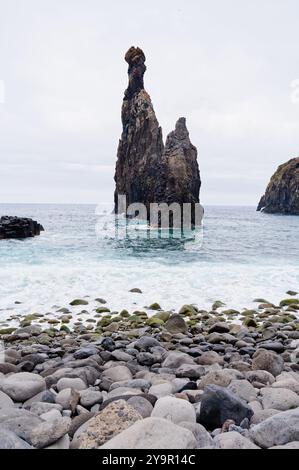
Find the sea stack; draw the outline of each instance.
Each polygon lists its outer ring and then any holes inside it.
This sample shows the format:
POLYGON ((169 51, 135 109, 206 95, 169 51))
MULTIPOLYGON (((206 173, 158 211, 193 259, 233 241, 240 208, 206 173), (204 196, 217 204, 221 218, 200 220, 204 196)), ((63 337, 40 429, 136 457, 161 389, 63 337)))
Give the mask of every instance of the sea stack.
POLYGON ((167 136, 165 147, 163 141, 162 130, 156 117, 151 98, 144 88, 143 76, 146 70, 144 52, 139 48, 131 47, 125 55, 125 59, 129 66, 128 72, 129 82, 123 101, 122 110, 122 123, 123 129, 118 148, 115 176, 116 187, 115 192, 115 213, 123 212, 123 208, 118 208, 118 198, 121 194, 126 196, 126 208, 133 203, 143 203, 146 207, 149 215, 150 203, 190 203, 192 208, 192 223, 194 223, 194 204, 199 202, 199 194, 201 183, 197 157, 197 151, 190 141, 185 118, 179 118, 175 126, 175 130, 167 136))
POLYGON ((45 231, 44 230, 43 226, 37 222, 29 218, 22 218, 10 216, 2 216, 0 219, 0 239, 23 239, 40 235, 41 231, 45 231))
POLYGON ((280 165, 272 177, 269 183, 265 193, 262 197, 257 208, 258 211, 262 211, 268 213, 273 213, 291 215, 299 215, 299 157, 290 160, 286 163, 280 165))

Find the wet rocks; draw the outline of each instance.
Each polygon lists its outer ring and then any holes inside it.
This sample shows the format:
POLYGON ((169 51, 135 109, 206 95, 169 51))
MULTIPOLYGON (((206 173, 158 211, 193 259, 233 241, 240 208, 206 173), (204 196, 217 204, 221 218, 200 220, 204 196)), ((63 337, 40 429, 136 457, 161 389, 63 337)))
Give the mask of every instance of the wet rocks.
POLYGON ((209 430, 213 430, 220 427, 229 419, 234 421, 238 426, 246 418, 250 419, 253 413, 250 407, 236 395, 224 388, 216 385, 210 385, 205 388, 201 401, 201 405, 199 418, 199 422, 209 430))
POLYGON ((170 317, 165 324, 165 328, 171 333, 173 334, 180 333, 186 333, 187 331, 187 326, 185 321, 182 317, 181 315, 175 314, 170 317))
POLYGON ((0 219, 0 239, 22 239, 36 236, 40 235, 41 231, 45 231, 41 224, 29 218, 23 218, 8 216, 2 216, 0 219))

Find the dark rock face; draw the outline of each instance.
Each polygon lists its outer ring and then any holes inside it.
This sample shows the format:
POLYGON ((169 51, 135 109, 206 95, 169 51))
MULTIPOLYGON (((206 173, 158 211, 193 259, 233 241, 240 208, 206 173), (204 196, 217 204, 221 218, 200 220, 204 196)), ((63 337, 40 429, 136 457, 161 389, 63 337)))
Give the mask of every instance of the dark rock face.
MULTIPOLYGON (((189 203, 193 204, 199 202, 199 194, 201 182, 197 159, 197 149, 191 144, 185 118, 179 118, 174 131, 169 134, 164 148, 161 128, 156 117, 150 97, 143 87, 143 76, 146 70, 144 53, 141 49, 131 47, 124 58, 129 63, 129 84, 124 97, 122 109, 122 120, 123 130, 118 149, 115 177, 116 186, 115 195, 115 213, 122 212, 123 208, 118 207, 118 195, 126 195, 126 202, 127 206, 133 203, 143 203, 146 207, 149 215, 150 203, 189 203)), ((191 205, 192 216, 194 222, 194 209, 191 205)))
POLYGON ((27 218, 12 217, 8 216, 4 216, 0 218, 0 239, 21 239, 40 235, 40 231, 44 231, 44 228, 37 222, 31 219, 27 218))
POLYGON ((256 210, 268 213, 277 213, 293 215, 299 215, 299 157, 297 157, 280 166, 272 177, 264 195, 262 197, 256 210))
POLYGON ((236 395, 225 388, 215 385, 208 385, 205 389, 202 398, 200 411, 199 422, 207 428, 207 429, 212 431, 217 428, 221 428, 225 421, 232 420, 239 426, 245 417, 249 419, 252 417, 253 413, 252 409, 248 406, 246 402, 242 400, 236 395))

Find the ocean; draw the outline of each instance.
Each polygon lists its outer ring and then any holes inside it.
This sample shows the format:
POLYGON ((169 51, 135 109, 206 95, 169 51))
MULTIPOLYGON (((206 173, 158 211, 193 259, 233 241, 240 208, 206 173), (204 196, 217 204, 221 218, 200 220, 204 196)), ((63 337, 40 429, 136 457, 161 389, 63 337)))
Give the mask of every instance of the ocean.
POLYGON ((131 312, 157 302, 165 309, 178 310, 183 304, 192 303, 201 308, 210 308, 214 300, 221 300, 230 308, 251 308, 255 298, 261 297, 275 303, 286 297, 286 290, 299 291, 299 217, 291 216, 270 215, 256 212, 254 207, 206 206, 203 227, 196 240, 123 240, 115 239, 112 227, 111 207, 104 205, 97 208, 93 205, 21 204, 0 204, 0 215, 14 215, 34 218, 46 228, 41 236, 33 239, 0 241, 0 319, 4 319, 13 313, 47 313, 58 307, 65 307, 75 298, 87 298, 91 304, 96 297, 105 298, 112 310, 127 309, 131 312), (142 290, 142 294, 130 293, 131 289, 137 287, 142 290))

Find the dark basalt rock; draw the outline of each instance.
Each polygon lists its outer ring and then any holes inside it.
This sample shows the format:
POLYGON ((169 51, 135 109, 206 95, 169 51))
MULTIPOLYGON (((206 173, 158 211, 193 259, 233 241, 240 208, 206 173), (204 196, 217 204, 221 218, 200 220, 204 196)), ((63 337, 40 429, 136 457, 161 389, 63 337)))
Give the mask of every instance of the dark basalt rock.
POLYGON ((40 235, 40 231, 44 231, 44 227, 37 222, 29 218, 23 218, 7 216, 2 216, 0 219, 0 239, 22 239, 36 236, 40 235))
POLYGON ((145 205, 149 216, 151 203, 180 203, 191 203, 192 223, 195 219, 194 204, 199 202, 199 193, 201 184, 197 158, 197 151, 190 141, 185 118, 180 118, 177 122, 175 129, 167 138, 165 148, 163 141, 161 128, 156 117, 150 97, 144 88, 143 77, 146 70, 145 61, 145 56, 142 49, 131 47, 125 55, 125 59, 129 65, 129 84, 124 97, 122 108, 122 120, 123 130, 118 149, 115 176, 116 187, 115 192, 115 213, 122 213, 131 203, 141 203, 145 205), (118 195, 126 195, 126 207, 118 207, 118 195))
POLYGON ((268 213, 277 213, 293 215, 299 215, 299 157, 290 160, 286 163, 280 166, 272 177, 264 195, 262 197, 256 210, 268 213))

